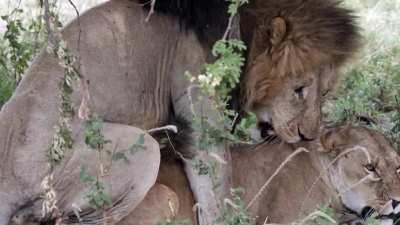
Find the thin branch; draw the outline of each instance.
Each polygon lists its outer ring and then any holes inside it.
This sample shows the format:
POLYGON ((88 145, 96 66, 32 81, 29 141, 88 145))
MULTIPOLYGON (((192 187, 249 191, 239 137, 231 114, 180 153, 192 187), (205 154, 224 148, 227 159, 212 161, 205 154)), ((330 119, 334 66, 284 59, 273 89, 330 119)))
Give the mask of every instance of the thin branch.
POLYGON ((155 4, 156 4, 156 0, 151 0, 151 3, 149 12, 145 20, 147 22, 149 22, 151 16, 154 12, 155 4))
POLYGON ((19 9, 20 9, 21 4, 22 0, 19 0, 17 6, 18 7, 15 7, 9 15, 11 16, 14 15, 15 12, 19 9))
POLYGON ((176 150, 176 149, 167 131, 164 131, 171 146, 174 153, 178 155, 179 158, 181 158, 181 160, 185 162, 189 162, 191 160, 187 160, 183 155, 183 154, 176 150))
POLYGON ((222 40, 226 40, 231 29, 232 29, 232 25, 233 21, 235 15, 231 15, 229 18, 228 24, 224 34, 222 38, 222 40))

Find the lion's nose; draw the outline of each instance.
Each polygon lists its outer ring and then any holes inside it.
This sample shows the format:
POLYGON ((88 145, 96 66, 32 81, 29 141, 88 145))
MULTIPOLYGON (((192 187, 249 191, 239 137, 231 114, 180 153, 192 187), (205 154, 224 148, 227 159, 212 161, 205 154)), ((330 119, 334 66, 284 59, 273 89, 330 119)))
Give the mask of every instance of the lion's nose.
POLYGON ((299 127, 298 129, 298 133, 301 140, 302 141, 307 141, 307 142, 315 140, 315 138, 309 138, 304 135, 301 131, 299 127))
POLYGON ((391 202, 392 200, 391 205, 392 203, 393 213, 395 214, 399 214, 398 216, 400 216, 400 205, 400 201, 396 199, 392 199, 391 202))

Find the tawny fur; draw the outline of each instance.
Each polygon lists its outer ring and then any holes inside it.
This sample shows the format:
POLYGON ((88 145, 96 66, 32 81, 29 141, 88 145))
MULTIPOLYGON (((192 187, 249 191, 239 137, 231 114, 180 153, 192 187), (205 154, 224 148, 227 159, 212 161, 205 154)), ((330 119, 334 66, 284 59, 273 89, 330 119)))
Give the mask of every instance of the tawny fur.
MULTIPOLYGON (((343 195, 343 188, 340 184, 349 187, 360 180, 368 174, 364 168, 366 161, 365 153, 357 150, 347 153, 338 158, 341 153, 358 146, 365 148, 371 158, 375 162, 380 162, 375 166, 382 181, 373 181, 369 179, 350 190, 349 194, 353 195, 353 201, 366 202, 362 207, 370 206, 379 211, 383 210, 384 203, 390 202, 389 196, 393 199, 400 199, 400 178, 396 171, 400 164, 400 156, 383 135, 371 129, 360 127, 337 126, 332 128, 327 128, 321 138, 321 142, 302 143, 310 152, 295 156, 278 174, 256 200, 249 210, 250 215, 256 219, 255 224, 263 225, 267 217, 267 223, 287 224, 300 221, 313 212, 325 206, 333 207, 336 212, 333 218, 340 224, 361 220, 358 215, 351 214, 344 206, 358 213, 356 209, 352 208, 343 195), (324 169, 332 164, 328 170, 324 169)), ((278 144, 266 144, 255 147, 249 146, 232 149, 233 165, 233 183, 235 187, 241 187, 245 189, 245 193, 242 197, 246 206, 268 179, 280 165, 297 147, 282 143, 278 144)), ((177 173, 169 174, 164 172, 161 179, 166 180, 170 183, 181 179, 177 173)), ((181 188, 177 198, 186 199, 190 191, 181 188)), ((193 205, 185 205, 180 202, 180 208, 191 208, 193 205)), ((130 221, 130 225, 134 225, 134 221, 130 221)))
MULTIPOLYGON (((137 3, 125 0, 115 0, 90 10, 73 22, 63 30, 63 37, 74 54, 79 57, 80 71, 88 82, 91 96, 90 107, 99 117, 112 124, 129 124, 145 129, 166 125, 171 116, 180 116, 191 122, 193 115, 187 90, 190 83, 183 74, 188 70, 193 74, 200 74, 202 66, 206 61, 208 49, 204 47, 192 29, 182 32, 177 20, 170 16, 161 14, 154 14, 148 23, 143 22, 147 15, 137 3), (78 49, 77 40, 81 41, 78 49)), ((0 177, 0 196, 4 203, 0 207, 0 225, 6 224, 12 215, 29 201, 33 201, 41 194, 40 183, 49 170, 46 164, 46 151, 50 145, 58 118, 58 84, 64 72, 57 59, 48 53, 44 52, 38 56, 18 87, 10 101, 5 104, 0 112, 0 177)), ((292 21, 284 15, 273 23, 275 28, 271 34, 263 33, 265 24, 255 23, 256 27, 248 33, 244 29, 242 33, 249 47, 246 73, 243 77, 244 87, 249 91, 256 91, 255 95, 260 96, 273 89, 275 94, 260 99, 263 109, 268 109, 278 134, 287 142, 299 142, 301 134, 311 139, 316 137, 315 128, 319 127, 322 83, 326 83, 328 76, 319 75, 320 68, 335 68, 348 58, 341 60, 328 56, 327 50, 313 49, 312 53, 321 54, 321 64, 309 74, 292 74, 275 79, 271 74, 271 68, 285 68, 273 64, 281 61, 281 54, 276 53, 290 35, 292 21), (311 85, 304 100, 294 99, 293 91, 304 83, 311 85), (253 31, 262 34, 265 42, 253 42, 245 37, 252 36, 253 31), (262 76, 276 85, 259 87, 248 85, 268 83, 258 79, 262 76), (268 47, 270 41, 274 44, 276 58, 269 54, 273 46, 268 47), (259 60, 254 65, 256 56, 259 60), (257 69, 251 68, 257 64, 257 69)), ((190 164, 186 164, 186 172, 192 175, 191 184, 192 190, 209 210, 209 220, 215 219, 217 211, 217 200, 210 194, 212 189, 210 179, 206 182, 197 176, 190 164), (198 188, 205 183, 210 186, 204 188, 198 188)), ((211 122, 215 122, 217 117, 212 101, 204 96, 203 101, 197 101, 194 106, 196 113, 205 112, 211 122)), ((284 56, 297 56, 286 65, 293 70, 292 65, 302 65, 303 69, 308 67, 296 61, 305 55, 293 48, 282 48, 291 51, 284 56)), ((197 149, 192 145, 197 141, 195 132, 191 132, 188 142, 193 146, 184 149, 196 153, 197 149)), ((82 94, 76 86, 73 96, 73 105, 78 106, 82 94)), ((346 38, 342 39, 343 30, 338 30, 331 39, 347 42, 346 38)), ((243 21, 251 21, 251 17, 241 13, 243 21)), ((287 7, 288 15, 295 13, 294 8, 287 7)), ((327 18, 335 19, 336 14, 326 14, 327 18)), ((202 93, 196 89, 193 99, 202 93)), ((217 146, 220 153, 224 151, 223 146, 217 146)), ((74 135, 79 135, 79 130, 73 129, 74 135)), ((243 28, 252 26, 242 22, 243 28)), ((328 45, 336 57, 340 51, 333 51, 328 45)), ((221 180, 225 181, 227 176, 221 175, 221 180)), ((321 47, 322 42, 318 44, 313 47, 321 47)), ((355 52, 352 47, 348 52, 355 52)), ((79 124, 75 117, 74 122, 79 124)))
MULTIPOLYGON (((264 73, 258 73, 246 78, 254 81, 247 83, 245 81, 243 90, 247 100, 254 99, 253 95, 275 93, 276 79, 294 74, 304 74, 325 67, 332 66, 336 71, 356 53, 360 46, 359 28, 355 23, 355 18, 352 11, 347 9, 340 5, 340 1, 334 0, 284 0, 280 1, 266 0, 254 0, 242 10, 241 19, 242 38, 249 44, 247 69, 253 66, 257 57, 263 54, 270 60, 264 73), (261 83, 261 88, 265 91, 252 90, 252 83, 261 83)), ((338 74, 333 74, 331 79, 338 80, 338 74)))

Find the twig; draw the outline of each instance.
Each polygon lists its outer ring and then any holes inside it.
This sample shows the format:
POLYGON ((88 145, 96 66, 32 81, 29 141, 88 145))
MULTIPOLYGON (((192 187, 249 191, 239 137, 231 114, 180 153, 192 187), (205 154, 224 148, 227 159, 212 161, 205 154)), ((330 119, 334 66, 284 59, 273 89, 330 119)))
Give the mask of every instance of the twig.
POLYGON ((285 165, 297 155, 303 152, 310 152, 306 149, 301 147, 302 148, 299 148, 294 152, 287 157, 280 165, 276 170, 265 183, 260 189, 257 193, 251 200, 247 206, 246 209, 247 211, 251 206, 259 197, 269 184, 276 175, 282 170, 285 165))
POLYGON ((235 126, 237 121, 239 117, 239 113, 235 113, 235 115, 232 121, 230 127, 232 131, 234 127, 235 126))
POLYGON ((11 16, 14 15, 15 12, 20 9, 21 4, 22 0, 19 0, 17 5, 18 6, 14 8, 9 15, 11 16))
POLYGON ((192 113, 194 116, 195 117, 197 117, 197 115, 195 111, 194 106, 192 94, 193 89, 196 88, 201 88, 200 85, 197 85, 193 84, 191 85, 187 88, 188 96, 190 104, 190 108, 192 113))
POLYGON ((79 22, 79 18, 80 14, 76 6, 72 1, 73 0, 68 0, 68 1, 70 4, 74 9, 78 17, 78 20, 79 22))
POLYGON ((233 21, 235 15, 231 15, 229 18, 228 24, 224 34, 222 38, 222 40, 226 40, 231 29, 232 29, 232 25, 233 21))
POLYGON ((174 153, 177 154, 179 158, 181 158, 182 161, 188 162, 190 161, 186 159, 183 155, 183 154, 176 150, 175 146, 174 146, 172 141, 171 140, 169 135, 167 131, 165 131, 165 133, 170 144, 174 153))
POLYGON ((147 22, 149 22, 151 16, 154 12, 154 11, 156 0, 151 0, 151 3, 149 12, 145 20, 147 22))

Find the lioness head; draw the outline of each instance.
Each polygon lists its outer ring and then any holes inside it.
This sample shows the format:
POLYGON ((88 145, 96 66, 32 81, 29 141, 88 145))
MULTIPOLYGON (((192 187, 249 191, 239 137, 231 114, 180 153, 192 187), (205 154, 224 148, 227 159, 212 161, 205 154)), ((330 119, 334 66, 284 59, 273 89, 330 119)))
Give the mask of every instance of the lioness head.
POLYGON ((369 217, 373 214, 378 215, 376 218, 382 220, 381 224, 400 224, 400 156, 383 135, 375 131, 361 127, 338 127, 329 130, 321 136, 321 142, 324 150, 328 152, 332 160, 337 159, 330 170, 330 177, 339 193, 343 204, 349 209, 356 213, 363 218, 369 217))
POLYGON ((330 90, 338 79, 338 71, 342 66, 354 53, 358 49, 360 37, 351 12, 339 6, 336 1, 325 0, 303 1, 295 0, 263 1, 259 0, 250 5, 248 11, 253 11, 257 19, 251 20, 251 16, 242 16, 243 34, 249 43, 248 61, 242 89, 246 104, 248 110, 255 112, 260 122, 270 123, 278 135, 286 142, 293 143, 303 140, 311 140, 317 138, 320 121, 322 96, 330 90), (253 22, 257 25, 248 24, 253 22))

